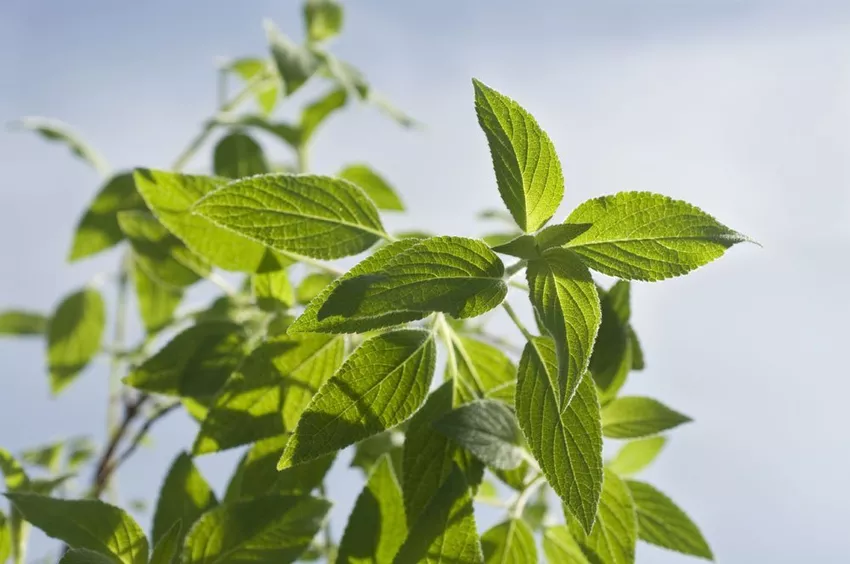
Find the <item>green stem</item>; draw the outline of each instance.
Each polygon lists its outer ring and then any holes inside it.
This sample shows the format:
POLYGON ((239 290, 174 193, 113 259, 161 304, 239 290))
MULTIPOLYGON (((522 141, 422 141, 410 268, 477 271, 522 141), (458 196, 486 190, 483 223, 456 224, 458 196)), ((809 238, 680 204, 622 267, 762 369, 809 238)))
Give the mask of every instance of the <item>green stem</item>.
POLYGON ((309 148, 304 144, 299 144, 296 149, 297 159, 297 171, 302 174, 306 174, 309 170, 309 148))
POLYGON ((507 313, 510 318, 523 335, 529 341, 533 339, 533 335, 529 332, 525 326, 521 321, 513 308, 507 301, 503 301, 502 306, 507 313))
POLYGON ((519 261, 505 268, 506 276, 509 278, 520 271, 525 268, 527 264, 527 260, 519 260, 519 261))
POLYGON ((524 489, 513 504, 510 510, 510 517, 514 519, 520 519, 530 497, 544 482, 544 476, 541 474, 534 478, 524 489))

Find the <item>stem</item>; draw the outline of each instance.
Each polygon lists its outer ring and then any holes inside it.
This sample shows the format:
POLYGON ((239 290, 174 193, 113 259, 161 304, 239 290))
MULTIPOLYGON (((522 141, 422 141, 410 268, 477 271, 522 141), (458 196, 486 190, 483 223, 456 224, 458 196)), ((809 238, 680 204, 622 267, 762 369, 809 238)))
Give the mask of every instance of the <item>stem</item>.
MULTIPOLYGON (((122 259, 117 281, 117 296, 115 322, 111 347, 113 351, 111 357, 108 384, 107 429, 107 436, 113 436, 119 426, 119 405, 121 401, 121 379, 122 356, 116 352, 124 348, 124 344, 128 301, 128 266, 129 256, 125 255, 122 259)), ((103 489, 110 488, 109 476, 102 486, 103 489)), ((111 488, 111 495, 115 496, 115 490, 111 488)))
POLYGON ((154 424, 169 413, 182 405, 180 401, 175 402, 162 406, 153 413, 148 418, 136 433, 130 442, 129 446, 116 458, 114 463, 110 465, 110 472, 113 473, 135 452, 154 424))
POLYGON ((303 143, 298 145, 296 149, 297 159, 297 166, 298 172, 303 174, 308 172, 309 168, 309 148, 303 143))
POLYGON ((131 424, 139 414, 141 408, 145 402, 149 400, 150 396, 146 394, 142 394, 134 401, 125 403, 123 419, 110 435, 110 438, 106 448, 98 461, 92 484, 92 497, 98 499, 102 494, 108 485, 114 469, 112 459, 120 443, 129 429, 131 424))
POLYGON ((525 268, 527 264, 527 260, 519 260, 519 261, 505 268, 505 271, 508 278, 525 268))
POLYGON ((544 475, 539 475, 528 484, 513 504, 510 511, 510 516, 515 519, 520 519, 530 496, 544 483, 544 475))
POLYGON ((509 286, 527 292, 529 292, 529 287, 525 284, 524 283, 512 280, 509 280, 508 283, 509 286))
POLYGON ((447 363, 450 376, 457 381, 458 368, 453 339, 452 335, 453 331, 446 320, 444 313, 438 313, 435 318, 434 324, 436 329, 442 334, 447 351, 447 363))
POLYGON ((532 340, 533 336, 521 321, 513 308, 507 301, 503 301, 502 306, 505 310, 510 318, 523 335, 527 340, 532 340))

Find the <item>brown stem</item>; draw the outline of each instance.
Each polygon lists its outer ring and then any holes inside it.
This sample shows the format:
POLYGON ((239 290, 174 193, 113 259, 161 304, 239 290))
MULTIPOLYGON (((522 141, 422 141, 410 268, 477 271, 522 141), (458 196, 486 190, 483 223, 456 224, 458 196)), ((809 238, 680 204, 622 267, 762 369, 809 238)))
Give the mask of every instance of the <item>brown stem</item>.
POLYGON ((124 404, 124 411, 122 419, 111 435, 108 443, 97 463, 92 485, 92 497, 98 499, 106 488, 115 467, 112 461, 119 445, 128 431, 132 423, 140 413, 141 408, 150 397, 148 394, 142 394, 135 399, 124 404))

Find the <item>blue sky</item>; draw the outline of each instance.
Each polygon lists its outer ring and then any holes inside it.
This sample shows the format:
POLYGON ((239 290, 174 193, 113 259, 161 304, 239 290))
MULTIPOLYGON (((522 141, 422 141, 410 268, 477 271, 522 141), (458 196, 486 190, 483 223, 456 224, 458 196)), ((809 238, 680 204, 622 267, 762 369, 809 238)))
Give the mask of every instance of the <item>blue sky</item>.
MULTIPOLYGON (((486 227, 472 220, 477 209, 499 205, 485 140, 474 119, 470 78, 474 76, 522 102, 548 131, 560 153, 566 179, 565 203, 558 217, 588 197, 623 190, 648 190, 691 201, 764 244, 734 248, 721 260, 684 278, 634 287, 634 322, 646 349, 648 370, 633 377, 627 392, 652 395, 696 419, 675 433, 662 458, 645 476, 684 506, 703 528, 721 563, 845 562, 850 443, 840 435, 848 392, 844 353, 850 307, 843 296, 850 269, 850 4, 836 1, 700 0, 685 4, 671 0, 577 2, 441 1, 421 2, 347 1, 346 34, 334 45, 338 54, 360 66, 378 90, 426 124, 422 132, 403 131, 365 107, 335 119, 318 135, 313 160, 316 171, 330 173, 348 161, 369 161, 399 188, 413 213, 390 224, 472 236, 486 227)), ((271 17, 287 34, 300 35, 299 5, 290 1, 117 3, 7 0, 0 7, 0 122, 24 115, 45 115, 71 122, 118 168, 168 165, 215 106, 214 58, 264 53, 263 17, 271 17)), ((28 135, 0 131, 2 187, 0 208, 0 309, 13 305, 48 311, 59 297, 115 263, 115 254, 71 266, 64 264, 69 234, 98 184, 96 176, 61 150, 28 135)), ((4 381, 0 401, 0 445, 13 450, 80 432, 103 435, 106 369, 95 365, 58 400, 49 400, 41 343, 3 340, 0 345, 4 381)), ((174 454, 191 442, 195 426, 178 414, 156 429, 155 445, 120 475, 125 499, 153 494, 174 454)), ((334 470, 334 524, 337 535, 360 487, 343 459, 334 470)), ((202 470, 220 487, 230 472, 234 455, 201 459, 202 470)), ((663 563, 685 561, 656 549, 641 548, 638 560, 663 563)), ((200 170, 209 163, 207 150, 191 166, 200 170)), ((483 527, 497 516, 484 514, 483 527)))

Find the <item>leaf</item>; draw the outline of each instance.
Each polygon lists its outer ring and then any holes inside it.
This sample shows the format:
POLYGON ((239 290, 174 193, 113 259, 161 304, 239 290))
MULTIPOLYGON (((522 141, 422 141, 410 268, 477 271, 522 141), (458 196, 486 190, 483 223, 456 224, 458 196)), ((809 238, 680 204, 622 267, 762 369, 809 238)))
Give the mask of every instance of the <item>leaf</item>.
POLYGON ((476 529, 472 503, 467 484, 459 468, 455 465, 446 480, 411 528, 407 537, 393 561, 397 564, 404 564, 416 562, 438 563, 443 562, 483 563, 483 557, 476 529))
MULTIPOLYGON (((32 485, 22 466, 9 452, 0 447, 0 472, 4 477, 4 484, 7 492, 25 492, 30 490, 32 485)), ((8 528, 12 556, 14 562, 23 562, 29 530, 29 524, 24 521, 20 511, 13 504, 10 509, 8 528)))
POLYGON ((279 31, 271 21, 267 20, 264 23, 272 57, 283 82, 285 95, 289 96, 299 89, 316 71, 319 65, 319 60, 311 50, 297 45, 279 31))
POLYGON ((5 564, 11 555, 12 551, 12 541, 11 530, 9 521, 4 513, 0 510, 0 564, 5 564))
POLYGON ((68 261, 73 262, 88 257, 113 247, 124 239, 117 217, 118 212, 132 210, 145 210, 144 202, 136 189, 132 173, 124 172, 112 176, 99 191, 78 223, 72 243, 68 261))
POLYGON ((602 427, 604 436, 612 438, 638 438, 656 434, 673 428, 684 423, 692 421, 689 417, 672 410, 656 400, 650 398, 635 396, 617 398, 605 406, 602 411, 602 427))
POLYGON ((570 531, 575 537, 595 558, 590 558, 592 562, 600 561, 606 564, 632 564, 635 559, 635 549, 637 538, 637 520, 634 503, 626 484, 613 472, 605 470, 604 486, 595 525, 588 536, 581 527, 576 526, 574 521, 570 523, 570 531))
POLYGON ((151 276, 139 263, 137 257, 133 257, 132 267, 131 271, 137 298, 140 316, 147 333, 152 334, 157 332, 169 324, 173 320, 173 316, 183 297, 183 291, 178 287, 167 285, 151 276))
POLYGON ((286 270, 279 270, 271 272, 258 274, 251 277, 252 289, 259 306, 270 311, 282 308, 287 309, 293 306, 295 302, 294 291, 290 283, 286 270))
POLYGON ((68 454, 66 464, 68 470, 73 471, 77 469, 81 465, 90 460, 95 455, 95 447, 92 441, 89 437, 76 437, 68 441, 68 454))
POLYGON ((267 173, 269 169, 262 147, 250 136, 236 130, 222 138, 215 147, 213 157, 213 170, 215 175, 222 177, 238 179, 242 177, 267 173))
POLYGON ((63 452, 65 444, 60 441, 54 443, 31 449, 22 452, 20 458, 27 464, 42 468, 53 474, 59 472, 63 452))
POLYGON ((356 443, 353 457, 350 463, 350 467, 358 467, 362 469, 365 476, 368 477, 373 467, 384 454, 389 455, 397 478, 401 479, 402 473, 402 447, 405 441, 405 436, 401 429, 407 425, 403 425, 394 429, 383 432, 356 443))
POLYGON ((529 260, 537 259, 541 257, 535 238, 531 235, 522 234, 506 242, 497 244, 491 247, 495 252, 529 260))
POLYGON ((543 537, 543 549, 548 562, 552 564, 566 563, 575 564, 590 564, 577 542, 570 532, 566 525, 556 525, 545 529, 543 537))
POLYGON ((551 249, 545 255, 543 260, 530 262, 527 269, 530 300, 546 329, 554 339, 558 361, 557 400, 562 409, 567 407, 588 367, 601 319, 601 308, 595 285, 588 270, 574 254, 560 249, 551 249))
POLYGON ((293 431, 303 411, 317 391, 342 363, 344 348, 343 338, 317 335, 294 336, 283 336, 272 338, 255 349, 230 377, 214 400, 198 434, 193 449, 194 454, 203 454, 226 449, 293 431))
POLYGON ((666 444, 667 439, 662 436, 649 437, 651 438, 634 440, 627 443, 621 448, 613 460, 606 465, 614 472, 621 476, 626 476, 638 473, 652 463, 666 444))
POLYGON ((247 272, 258 272, 280 269, 279 261, 272 257, 264 246, 217 226, 206 219, 190 212, 195 203, 205 195, 226 185, 227 180, 203 176, 186 175, 146 169, 137 169, 134 174, 137 189, 158 220, 172 233, 184 242, 188 248, 214 265, 224 269, 247 272))
POLYGON ((339 3, 333 0, 308 0, 304 5, 304 15, 307 32, 310 41, 323 41, 338 35, 341 30, 343 22, 343 8, 339 3))
POLYGON ((382 316, 398 311, 443 312, 458 318, 475 317, 499 305, 508 291, 504 278, 504 266, 497 256, 481 241, 457 237, 435 237, 428 239, 420 240, 388 261, 380 272, 341 279, 318 312, 318 320, 337 315, 347 318, 363 318, 357 325, 368 328, 380 328, 384 322, 382 316))
POLYGON ((254 96, 260 109, 267 115, 271 114, 278 102, 280 91, 280 82, 277 76, 277 71, 271 62, 263 59, 250 57, 233 60, 226 68, 240 76, 244 82, 251 83, 254 96))
MULTIPOLYGON (((181 526, 185 534, 198 519, 207 511, 218 505, 215 495, 207 482, 197 469, 189 455, 184 452, 179 454, 172 464, 161 487, 153 519, 152 542, 157 545, 170 531, 177 523, 181 526)), ((182 545, 182 535, 178 539, 177 546, 182 545)))
POLYGON ((485 564, 537 564, 537 554, 534 536, 530 528, 521 519, 510 519, 494 526, 484 533, 481 539, 485 564))
POLYGON ((147 392, 205 400, 215 395, 230 375, 242 361, 245 338, 239 325, 228 322, 203 322, 188 328, 175 337, 159 351, 133 370, 124 380, 125 384, 147 392))
POLYGON ((113 558, 92 550, 84 549, 70 549, 64 554, 62 556, 58 564, 115 564, 117 561, 113 558))
POLYGON ((102 176, 106 176, 109 171, 109 167, 104 157, 86 142, 66 124, 58 120, 39 117, 24 117, 11 124, 13 128, 31 130, 41 135, 44 139, 65 145, 76 156, 91 166, 102 176))
POLYGON ((615 397, 625 382, 633 362, 631 347, 628 336, 629 326, 616 309, 624 306, 616 304, 617 294, 611 295, 616 291, 613 287, 611 292, 600 291, 601 322, 589 365, 594 380, 598 387, 600 394, 600 400, 603 404, 615 397))
POLYGON ((514 414, 504 403, 492 400, 477 400, 460 406, 437 420, 434 424, 435 428, 469 451, 484 463, 499 469, 510 470, 518 467, 522 462, 525 454, 522 445, 522 436, 514 414))
POLYGON ((387 182, 367 165, 363 164, 353 164, 347 166, 340 171, 337 176, 346 180, 360 187, 371 199, 375 204, 378 209, 397 211, 404 211, 404 206, 396 192, 387 182))
POLYGON ((462 404, 478 398, 489 398, 496 399, 513 404, 516 385, 516 366, 501 350, 484 342, 469 337, 459 336, 452 331, 452 344, 457 366, 457 393, 462 404))
POLYGON ((49 536, 63 541, 73 548, 89 549, 125 564, 147 564, 148 556, 148 542, 141 528, 129 515, 119 508, 96 500, 63 500, 30 493, 5 493, 26 520, 49 536))
POLYGON ((151 557, 150 564, 172 564, 179 552, 183 537, 183 530, 181 521, 176 521, 168 530, 155 544, 151 557))
POLYGON ((520 231, 512 231, 510 232, 506 232, 492 233, 482 236, 482 240, 488 245, 495 249, 497 246, 504 245, 523 235, 520 231))
POLYGON ((271 134, 275 136, 292 147, 297 149, 301 141, 301 128, 286 122, 276 121, 270 121, 266 116, 260 115, 243 115, 233 116, 225 114, 217 116, 214 120, 216 124, 230 126, 254 127, 271 134))
POLYGON ((307 547, 313 537, 322 526, 330 506, 329 502, 311 497, 272 494, 220 506, 204 514, 187 535, 181 562, 185 564, 222 564, 234 562, 273 562, 277 564, 285 564, 295 561, 307 547))
POLYGON ((293 252, 320 259, 334 259, 357 254, 369 248, 378 240, 386 236, 376 209, 361 190, 349 182, 328 177, 304 175, 269 174, 235 181, 215 192, 209 194, 195 205, 194 211, 218 225, 280 251, 293 252))
POLYGON ((630 342, 630 346, 632 354, 632 365, 631 370, 638 371, 645 369, 645 362, 642 348, 636 334, 630 325, 628 332, 628 337, 630 342))
POLYGON ((47 334, 47 352, 51 391, 55 395, 62 391, 87 365, 99 350, 105 325, 105 306, 100 293, 95 289, 87 288, 66 296, 54 312, 48 323, 47 334))
POLYGON ((713 560, 712 551, 696 525, 671 499, 651 485, 644 482, 630 480, 626 483, 636 506, 639 538, 651 544, 686 554, 713 560))
POLYGON ((655 281, 685 274, 721 256, 726 249, 739 242, 748 241, 747 237, 728 228, 698 208, 685 202, 646 192, 622 192, 612 196, 605 196, 589 200, 581 204, 570 215, 564 223, 590 226, 582 234, 567 243, 567 247, 579 254, 587 265, 602 273, 624 279, 655 281))
POLYGON ((316 130, 331 114, 345 106, 348 98, 347 92, 343 89, 336 88, 330 91, 304 108, 301 115, 300 128, 300 136, 299 143, 304 146, 311 140, 316 130))
POLYGON ((302 279, 295 293, 296 302, 301 305, 305 305, 321 293, 323 289, 334 281, 336 277, 333 275, 325 273, 310 273, 302 279))
POLYGON ((554 146, 547 135, 529 113, 511 99, 493 90, 474 78, 475 105, 479 123, 488 140, 500 194, 508 209, 519 227, 526 232, 535 232, 550 219, 560 205, 564 189, 564 181, 560 164, 554 146))
POLYGON ((432 333, 419 330, 399 330, 382 334, 367 340, 354 351, 340 368, 319 390, 303 413, 278 464, 278 469, 283 469, 340 449, 400 424, 414 413, 425 400, 434 370, 436 351, 432 333))
POLYGON ((561 411, 557 397, 557 366, 553 340, 545 338, 535 338, 526 345, 519 365, 516 398, 517 418, 530 450, 550 485, 587 531, 593 526, 602 488, 602 438, 598 403, 594 386, 588 373, 583 377, 573 399, 565 411, 561 411))
POLYGON ((379 564, 390 563, 407 535, 404 507, 401 490, 393 470, 389 455, 384 455, 379 460, 370 474, 366 485, 358 497, 349 519, 339 547, 337 563, 374 563, 379 564))
POLYGON ((46 317, 39 313, 21 310, 7 310, 0 313, 0 335, 28 336, 31 335, 41 335, 46 332, 48 321, 46 317))

